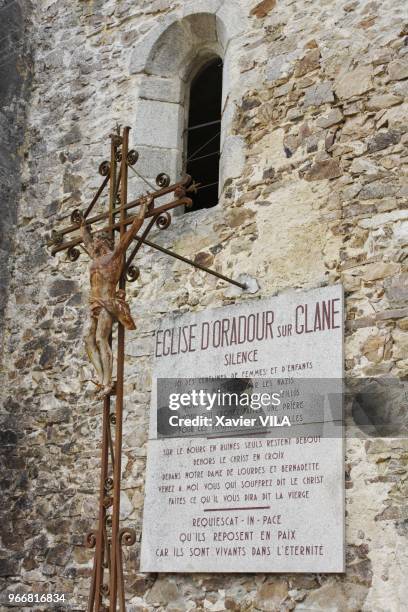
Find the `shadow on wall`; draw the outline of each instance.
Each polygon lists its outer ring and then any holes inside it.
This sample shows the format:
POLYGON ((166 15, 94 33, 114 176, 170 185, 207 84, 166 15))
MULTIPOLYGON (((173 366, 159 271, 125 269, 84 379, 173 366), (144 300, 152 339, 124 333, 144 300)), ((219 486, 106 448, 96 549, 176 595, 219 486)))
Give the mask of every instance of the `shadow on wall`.
POLYGON ((0 22, 0 180, 0 351, 2 355, 4 315, 7 303, 9 279, 10 277, 8 267, 10 254, 12 247, 13 229, 17 222, 17 215, 19 196, 21 192, 21 182, 20 173, 21 159, 19 151, 24 139, 26 101, 29 95, 31 79, 31 55, 28 46, 28 38, 25 25, 28 15, 29 8, 27 3, 10 2, 1 8, 0 22))

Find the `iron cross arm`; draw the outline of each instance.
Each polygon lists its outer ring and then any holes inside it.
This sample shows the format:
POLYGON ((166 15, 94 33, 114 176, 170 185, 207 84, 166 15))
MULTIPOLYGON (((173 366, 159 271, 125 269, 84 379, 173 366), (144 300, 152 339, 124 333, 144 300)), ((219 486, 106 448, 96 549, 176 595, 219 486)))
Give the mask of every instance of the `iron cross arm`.
MULTIPOLYGON (((156 208, 152 207, 147 212, 145 218, 158 217, 170 210, 182 206, 190 206, 193 202, 187 195, 188 190, 195 188, 194 182, 189 188, 192 178, 187 175, 182 181, 159 190, 148 194, 148 197, 153 201, 174 191, 176 198, 171 201, 156 208)), ((69 250, 83 242, 82 238, 78 237, 67 242, 62 241, 64 236, 80 229, 81 216, 87 217, 76 210, 72 216, 76 215, 75 223, 63 229, 56 232, 47 243, 47 246, 52 246, 51 253, 53 256, 57 253, 64 250, 69 250)), ((91 226, 95 223, 108 219, 110 212, 105 212, 87 219, 86 225, 91 226)), ((127 211, 140 205, 144 196, 128 203, 124 208, 127 211)), ((107 226, 99 230, 120 230, 121 222, 116 222, 111 226, 107 226)), ((122 224, 126 226, 132 223, 137 215, 131 215, 124 220, 122 224)), ((120 213, 121 209, 117 208, 112 211, 112 214, 120 213)))
MULTIPOLYGON (((146 196, 150 199, 151 203, 145 215, 145 219, 151 219, 141 236, 136 235, 134 239, 137 243, 126 262, 125 270, 129 280, 137 279, 137 269, 131 265, 136 254, 143 244, 170 256, 198 269, 245 290, 247 288, 246 284, 232 279, 218 272, 189 259, 147 239, 147 236, 155 223, 161 229, 165 229, 170 225, 171 219, 169 211, 180 206, 190 206, 193 202, 186 194, 196 190, 198 186, 188 174, 180 181, 171 185, 167 175, 163 174, 157 177, 159 189, 129 202, 122 207, 114 208, 110 211, 88 218, 89 215, 108 182, 110 177, 110 162, 102 162, 99 168, 99 173, 105 177, 102 183, 91 202, 83 213, 76 208, 71 215, 72 225, 55 232, 47 242, 47 246, 51 246, 51 253, 54 257, 58 253, 67 249, 70 260, 74 261, 80 256, 80 251, 74 247, 83 243, 82 235, 64 243, 64 236, 79 230, 82 219, 86 219, 86 226, 91 227, 94 223, 115 218, 116 214, 128 211, 141 205, 146 196), (176 197, 171 201, 155 208, 154 201, 173 192, 176 197), (162 184, 159 183, 162 177, 162 184)), ((117 231, 133 223, 138 215, 131 215, 102 228, 97 231, 117 231)), ((127 165, 132 166, 138 157, 136 152, 130 151, 128 155, 127 165)), ((121 165, 115 186, 115 194, 119 191, 122 169, 121 165)))
MULTIPOLYGON (((244 290, 248 288, 246 283, 242 283, 232 279, 216 271, 206 267, 175 252, 147 239, 147 235, 152 227, 153 223, 150 223, 140 237, 137 235, 132 239, 138 242, 137 243, 126 262, 126 271, 128 271, 132 268, 131 264, 134 258, 141 246, 143 244, 161 252, 200 270, 236 286, 244 290)), ((153 218, 152 222, 156 221, 153 218)))
MULTIPOLYGON (((109 180, 109 174, 108 174, 88 207, 82 215, 78 209, 77 209, 72 212, 71 217, 72 225, 69 226, 58 231, 59 236, 63 236, 72 232, 78 230, 80 221, 79 215, 87 220, 87 225, 91 225, 91 224, 108 218, 110 214, 119 214, 121 210, 121 207, 113 209, 112 213, 108 212, 102 213, 88 219, 87 218, 93 207, 109 180)), ((185 189, 186 192, 195 190, 197 186, 192 180, 190 176, 186 175, 182 181, 162 188, 147 195, 154 200, 164 196, 179 189, 185 189)), ((127 211, 139 205, 140 205, 141 199, 140 197, 130 202, 123 208, 127 211)), ((52 238, 47 242, 47 246, 52 246, 55 242, 52 238)), ((116 186, 116 192, 119 190, 116 186)), ((102 162, 105 164, 108 162, 102 162)))

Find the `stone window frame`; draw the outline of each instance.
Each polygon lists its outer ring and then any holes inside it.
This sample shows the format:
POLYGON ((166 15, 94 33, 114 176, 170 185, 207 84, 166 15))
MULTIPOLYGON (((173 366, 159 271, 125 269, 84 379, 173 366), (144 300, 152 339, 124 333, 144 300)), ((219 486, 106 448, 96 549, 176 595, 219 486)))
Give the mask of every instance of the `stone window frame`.
MULTIPOLYGON (((237 178, 241 175, 245 162, 244 141, 239 135, 232 134, 231 125, 235 106, 234 101, 242 95, 239 84, 239 74, 233 61, 245 23, 242 10, 234 0, 203 0, 197 13, 197 2, 188 2, 185 6, 156 22, 146 34, 138 39, 132 50, 129 72, 135 77, 137 102, 135 108, 133 140, 140 154, 137 170, 152 183, 159 172, 167 172, 172 180, 179 179, 184 170, 185 148, 185 129, 188 119, 188 104, 191 81, 204 64, 215 57, 220 57, 223 62, 219 192, 217 205, 211 209, 203 209, 189 213, 189 217, 219 208, 226 179, 237 178)), ((139 184, 138 189, 145 189, 145 185, 139 184)), ((174 214, 183 214, 180 210, 174 214)))

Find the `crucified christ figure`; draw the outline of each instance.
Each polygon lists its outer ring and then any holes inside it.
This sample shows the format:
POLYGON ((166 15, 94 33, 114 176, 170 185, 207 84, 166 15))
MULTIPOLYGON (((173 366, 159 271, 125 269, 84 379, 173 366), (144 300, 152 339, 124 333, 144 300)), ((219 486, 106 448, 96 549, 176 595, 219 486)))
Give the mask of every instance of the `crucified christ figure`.
POLYGON ((95 369, 98 380, 96 384, 99 390, 99 397, 103 398, 110 394, 113 388, 112 377, 113 358, 110 343, 110 336, 114 320, 119 321, 125 328, 130 330, 136 328, 123 288, 117 291, 117 285, 124 268, 126 251, 132 240, 142 225, 145 217, 145 212, 151 200, 147 197, 143 197, 140 207, 140 212, 124 235, 120 239, 117 246, 113 249, 109 234, 102 233, 93 237, 83 218, 80 228, 82 238, 87 251, 92 259, 90 267, 90 323, 85 339, 85 345, 88 356, 95 369))

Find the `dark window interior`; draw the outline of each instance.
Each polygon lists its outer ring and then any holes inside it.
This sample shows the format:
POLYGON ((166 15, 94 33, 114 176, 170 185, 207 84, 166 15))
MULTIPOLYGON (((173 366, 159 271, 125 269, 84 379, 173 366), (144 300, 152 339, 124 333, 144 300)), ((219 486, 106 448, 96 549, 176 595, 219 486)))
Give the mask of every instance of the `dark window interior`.
POLYGON ((222 85, 222 71, 223 65, 221 59, 217 58, 204 66, 192 83, 190 91, 190 101, 187 134, 187 153, 186 172, 192 176, 195 181, 201 184, 196 194, 192 194, 193 206, 185 210, 188 212, 215 206, 218 202, 219 163, 220 151, 221 107, 222 85))

